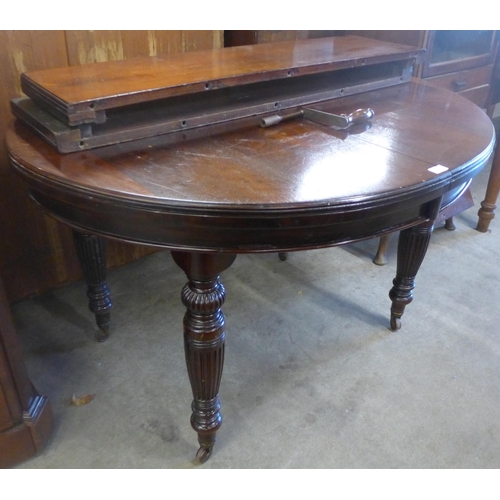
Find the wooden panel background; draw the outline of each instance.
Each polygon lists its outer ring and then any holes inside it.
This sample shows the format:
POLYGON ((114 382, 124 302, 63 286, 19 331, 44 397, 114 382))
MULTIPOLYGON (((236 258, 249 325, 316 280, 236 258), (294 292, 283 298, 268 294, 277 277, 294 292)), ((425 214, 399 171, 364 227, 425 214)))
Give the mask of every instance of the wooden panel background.
MULTIPOLYGON (((223 46, 223 31, 200 30, 130 31, 26 31, 0 31, 0 137, 0 224, 2 235, 0 245, 0 274, 3 278, 7 296, 10 302, 31 296, 81 279, 82 275, 74 250, 71 232, 67 227, 46 216, 29 200, 26 189, 9 167, 4 140, 6 126, 12 118, 10 110, 10 99, 22 95, 19 80, 21 72, 32 70, 124 59, 141 56, 149 56, 202 49, 219 48, 223 46)), ((108 252, 108 266, 112 268, 129 262, 154 251, 154 249, 110 241, 108 252)))
POLYGON ((345 34, 345 30, 262 30, 226 30, 224 33, 224 42, 225 46, 234 46, 266 43, 284 41, 290 41, 311 38, 317 38, 327 36, 336 36, 345 34))
POLYGON ((346 35, 356 35, 394 43, 404 44, 421 48, 425 47, 428 31, 420 30, 392 30, 388 31, 382 30, 226 30, 224 34, 226 46, 230 46, 248 44, 265 43, 289 40, 295 40, 346 35))

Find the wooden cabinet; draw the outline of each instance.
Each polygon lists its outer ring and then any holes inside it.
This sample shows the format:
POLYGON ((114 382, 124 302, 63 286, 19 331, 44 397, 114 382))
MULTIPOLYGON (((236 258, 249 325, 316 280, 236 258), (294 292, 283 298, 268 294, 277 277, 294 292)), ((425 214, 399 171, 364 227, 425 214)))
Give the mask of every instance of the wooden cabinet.
MULTIPOLYGON (((285 39, 314 38, 329 36, 355 35, 387 42, 427 49, 424 62, 414 67, 413 76, 427 81, 431 84, 450 90, 461 95, 487 111, 488 115, 492 118, 496 102, 500 102, 500 62, 495 63, 497 56, 498 32, 493 30, 337 30, 317 31, 225 31, 225 46, 270 42, 285 39)), ((441 214, 447 221, 446 228, 451 229, 455 228, 451 217, 474 205, 469 189, 464 195, 445 212, 441 214)), ((499 187, 490 183, 488 189, 492 194, 488 195, 487 213, 488 222, 493 216, 498 189, 499 187)), ((477 229, 485 230, 487 222, 480 222, 477 229), (478 229, 482 223, 484 229, 478 229)))
POLYGON ((431 84, 451 90, 465 97, 479 106, 483 108, 487 107, 489 93, 490 91, 490 83, 492 72, 492 66, 487 66, 474 69, 461 71, 428 78, 426 79, 431 84))
POLYGON ((475 30, 440 30, 436 31, 429 31, 426 44, 427 56, 423 65, 421 77, 435 85, 446 88, 462 95, 482 108, 486 108, 488 104, 488 99, 490 92, 493 67, 496 51, 496 32, 492 30, 485 31, 475 30))
POLYGON ((0 468, 11 466, 32 456, 43 449, 52 432, 53 424, 51 409, 47 398, 39 395, 30 382, 22 357, 20 348, 1 280, 0 281, 0 468))
POLYGON ((423 79, 434 85, 459 93, 479 106, 486 109, 489 105, 492 76, 497 47, 497 32, 492 30, 429 30, 385 31, 346 31, 345 34, 354 34, 391 42, 418 46, 420 48, 425 48, 427 53, 423 64, 415 68, 414 75, 423 79))
POLYGON ((422 75, 424 78, 454 72, 460 70, 482 67, 493 64, 495 53, 495 31, 491 30, 486 31, 472 30, 439 30, 428 32, 426 47, 428 54, 424 63, 422 75))
POLYGON ((422 78, 435 85, 445 88, 462 95, 482 108, 488 108, 490 101, 490 93, 496 50, 496 31, 489 30, 352 30, 264 31, 240 30, 240 31, 225 31, 225 46, 271 42, 275 41, 351 34, 383 41, 425 48, 427 53, 423 64, 414 68, 414 76, 422 78))

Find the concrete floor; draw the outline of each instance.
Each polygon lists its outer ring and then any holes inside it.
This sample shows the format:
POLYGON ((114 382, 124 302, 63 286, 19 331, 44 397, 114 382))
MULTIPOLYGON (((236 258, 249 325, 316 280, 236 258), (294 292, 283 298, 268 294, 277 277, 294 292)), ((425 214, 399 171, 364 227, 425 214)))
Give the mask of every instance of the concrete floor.
POLYGON ((389 292, 395 272, 396 237, 391 240, 388 265, 379 268, 370 262, 378 241, 373 240, 349 246, 290 254, 284 263, 275 254, 242 256, 221 277, 226 288, 227 348, 221 395, 224 420, 212 458, 201 467, 194 460, 198 442, 189 422, 191 393, 184 362, 180 291, 186 279, 165 251, 108 273, 114 301, 112 336, 102 345, 92 340, 97 327, 87 307, 84 283, 78 283, 15 305, 13 311, 30 376, 40 392, 50 398, 56 422, 54 435, 46 451, 16 468, 216 468, 500 468, 500 235, 500 219, 495 219, 486 235, 475 231, 479 202, 483 199, 488 175, 487 168, 474 180, 473 191, 476 206, 456 217, 456 232, 437 228, 417 280, 414 302, 407 307, 400 332, 389 331, 389 292), (88 405, 71 406, 71 397, 96 394, 88 405))

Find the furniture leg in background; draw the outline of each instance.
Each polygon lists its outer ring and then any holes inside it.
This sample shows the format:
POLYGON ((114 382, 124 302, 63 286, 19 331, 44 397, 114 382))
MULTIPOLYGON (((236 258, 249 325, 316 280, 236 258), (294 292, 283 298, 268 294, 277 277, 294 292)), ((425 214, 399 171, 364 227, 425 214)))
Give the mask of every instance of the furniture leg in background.
POLYGON ((94 313, 97 325, 99 329, 96 333, 95 337, 100 343, 109 337, 109 328, 111 320, 111 314, 112 302, 109 288, 106 281, 106 243, 104 239, 91 234, 73 231, 73 235, 77 254, 80 262, 87 285, 87 295, 89 299, 89 310, 94 313))
MULTIPOLYGON (((379 239, 379 243, 376 254, 372 261, 376 265, 382 266, 387 264, 387 257, 386 257, 389 241, 392 233, 383 235, 379 239)), ((452 231, 456 229, 453 220, 453 216, 445 220, 445 229, 452 231)))
POLYGON ((379 239, 379 243, 376 255, 375 256, 372 261, 375 264, 381 266, 387 264, 387 260, 386 256, 388 245, 390 239, 391 233, 383 235, 379 239))
MULTIPOLYGON (((439 212, 433 225, 444 223, 444 228, 450 231, 452 231, 456 229, 453 219, 454 216, 472 207, 474 204, 473 198, 469 188, 464 190, 462 195, 452 203, 441 210, 439 212)), ((381 266, 385 265, 387 261, 386 255, 389 242, 392 233, 390 233, 380 237, 377 252, 372 261, 375 264, 381 266)))
POLYGON ((496 204, 500 189, 500 150, 497 145, 494 155, 492 163, 484 201, 481 202, 481 207, 478 212, 478 223, 476 229, 480 232, 487 232, 491 221, 495 216, 495 209, 497 208, 497 204, 496 204))

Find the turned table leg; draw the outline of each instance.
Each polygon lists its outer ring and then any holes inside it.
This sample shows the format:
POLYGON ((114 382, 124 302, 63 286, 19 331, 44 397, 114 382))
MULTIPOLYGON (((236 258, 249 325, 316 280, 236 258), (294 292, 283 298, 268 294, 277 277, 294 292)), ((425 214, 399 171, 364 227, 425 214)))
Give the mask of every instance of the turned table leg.
POLYGON ((106 241, 94 235, 73 231, 74 241, 78 258, 80 262, 87 285, 87 295, 89 299, 89 309, 95 316, 96 322, 99 329, 95 336, 97 340, 101 342, 107 339, 109 335, 109 328, 111 320, 111 314, 112 302, 109 289, 106 280, 106 241))
POLYGON ((391 234, 382 235, 379 239, 379 243, 376 255, 375 256, 372 261, 375 264, 381 266, 385 265, 387 263, 386 252, 387 254, 387 249, 391 234))
POLYGON ((392 330, 399 330, 401 326, 401 318, 404 312, 405 307, 413 300, 413 290, 415 286, 415 278, 425 256, 433 229, 433 221, 427 221, 419 225, 404 230, 400 232, 398 244, 397 263, 397 272, 389 296, 392 302, 390 326, 392 330))
POLYGON ((449 231, 453 231, 456 230, 456 226, 454 222, 453 217, 451 217, 447 219, 446 218, 444 228, 449 231))
POLYGON ((219 274, 233 263, 236 256, 231 254, 192 253, 172 251, 172 255, 176 263, 186 274, 189 280, 182 290, 181 298, 187 310, 184 319, 184 339, 186 363, 193 395, 191 425, 197 433, 200 446, 196 456, 202 464, 210 457, 216 438, 216 433, 222 423, 218 393, 222 374, 224 358, 225 330, 224 316, 221 309, 225 299, 225 290, 219 279, 219 274))
POLYGON ((476 229, 480 232, 487 232, 491 221, 495 216, 495 210, 498 206, 496 204, 500 189, 500 149, 497 144, 492 163, 484 201, 481 202, 481 207, 478 212, 478 223, 476 229))

